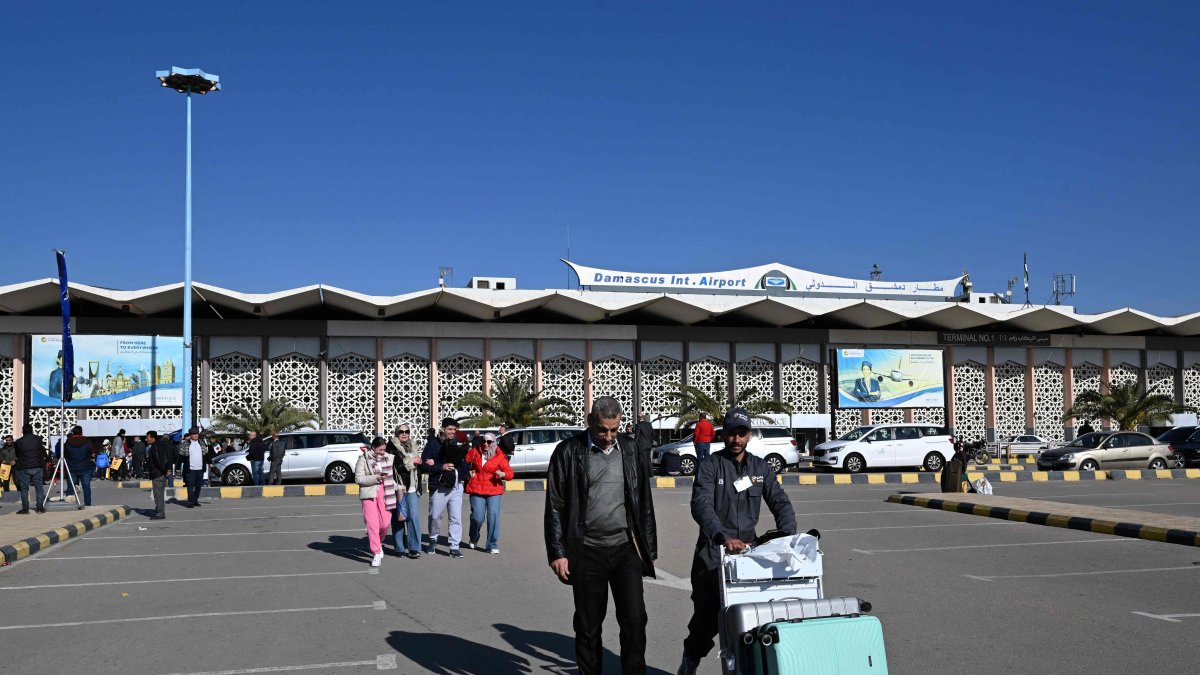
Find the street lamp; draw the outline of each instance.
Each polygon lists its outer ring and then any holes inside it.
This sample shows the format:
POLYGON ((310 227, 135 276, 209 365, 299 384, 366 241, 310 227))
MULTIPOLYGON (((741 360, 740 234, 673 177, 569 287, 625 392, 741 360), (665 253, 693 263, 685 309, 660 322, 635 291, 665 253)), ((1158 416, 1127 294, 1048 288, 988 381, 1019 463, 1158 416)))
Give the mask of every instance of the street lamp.
POLYGON ((201 95, 220 90, 219 77, 199 70, 173 67, 165 71, 156 71, 156 75, 162 86, 187 95, 186 126, 185 216, 183 334, 182 393, 181 420, 184 433, 191 426, 192 416, 192 303, 192 230, 191 129, 192 125, 191 102, 193 92, 201 95))

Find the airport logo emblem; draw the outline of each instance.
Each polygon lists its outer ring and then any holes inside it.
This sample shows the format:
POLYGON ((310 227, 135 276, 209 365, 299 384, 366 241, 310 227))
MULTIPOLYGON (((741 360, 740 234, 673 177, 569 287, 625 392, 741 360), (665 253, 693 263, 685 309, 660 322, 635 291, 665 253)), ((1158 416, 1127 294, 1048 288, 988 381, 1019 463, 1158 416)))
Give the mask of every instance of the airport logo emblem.
POLYGON ((769 288, 786 288, 787 284, 787 278, 771 277, 767 277, 765 280, 765 286, 769 288))

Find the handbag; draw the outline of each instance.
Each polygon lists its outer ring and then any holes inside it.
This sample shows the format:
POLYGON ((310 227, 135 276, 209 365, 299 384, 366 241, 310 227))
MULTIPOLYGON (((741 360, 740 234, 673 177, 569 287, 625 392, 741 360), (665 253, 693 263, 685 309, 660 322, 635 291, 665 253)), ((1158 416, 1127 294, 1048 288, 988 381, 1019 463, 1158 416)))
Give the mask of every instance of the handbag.
POLYGON ((5 483, 9 480, 11 473, 12 465, 6 464, 0 464, 0 482, 5 483))
POLYGON ((457 475, 457 470, 451 470, 449 471, 444 471, 439 475, 438 482, 440 488, 450 489, 454 488, 457 483, 458 473, 457 475))

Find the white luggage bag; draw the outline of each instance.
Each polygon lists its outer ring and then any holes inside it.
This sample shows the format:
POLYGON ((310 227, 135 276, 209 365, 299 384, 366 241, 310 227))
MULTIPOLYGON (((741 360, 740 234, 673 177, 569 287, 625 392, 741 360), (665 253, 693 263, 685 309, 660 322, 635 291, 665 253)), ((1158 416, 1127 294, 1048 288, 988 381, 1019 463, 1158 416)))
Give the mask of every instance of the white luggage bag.
POLYGON ((822 558, 817 537, 806 534, 796 534, 775 539, 740 554, 730 554, 721 546, 721 590, 722 608, 742 603, 789 599, 822 599, 822 558))

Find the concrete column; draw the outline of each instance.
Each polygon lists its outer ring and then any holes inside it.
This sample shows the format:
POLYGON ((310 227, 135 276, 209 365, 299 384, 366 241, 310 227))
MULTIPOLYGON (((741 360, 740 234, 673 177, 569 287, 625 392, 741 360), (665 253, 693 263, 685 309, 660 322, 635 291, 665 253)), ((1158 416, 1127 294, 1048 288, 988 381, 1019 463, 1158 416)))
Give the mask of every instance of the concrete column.
POLYGON ((1180 404, 1184 403, 1184 374, 1186 365, 1185 362, 1185 355, 1183 351, 1176 351, 1176 370, 1174 384, 1174 393, 1175 401, 1180 404))
MULTIPOLYGON (((1111 357, 1109 349, 1103 349, 1103 363, 1100 375, 1101 382, 1099 391, 1102 395, 1110 393, 1111 375, 1110 369, 1111 367, 1111 357)), ((1112 420, 1108 418, 1100 419, 1101 430, 1112 430, 1112 420)))
MULTIPOLYGON (((1074 399, 1073 364, 1073 353, 1071 349, 1066 349, 1064 360, 1063 397, 1063 412, 1065 413, 1073 404, 1074 399)), ((1074 440, 1074 430, 1075 428, 1073 423, 1063 423, 1064 437, 1068 442, 1074 440)))
POLYGON ((27 417, 27 408, 25 396, 26 390, 24 385, 26 378, 26 369, 25 340, 23 335, 12 335, 13 368, 12 375, 13 399, 12 422, 12 433, 15 439, 21 436, 21 429, 27 417))
POLYGON ((914 412, 912 408, 904 408, 904 422, 909 423, 914 422, 914 412))
MULTIPOLYGON (((632 377, 633 403, 634 409, 640 420, 640 414, 644 409, 641 393, 641 340, 635 340, 634 345, 634 358, 632 366, 632 377)), ((590 382, 590 378, 585 381, 590 382)))
POLYGON ((994 348, 989 346, 987 350, 987 362, 985 368, 985 440, 995 442, 996 417, 995 412, 995 395, 994 348))
POLYGON ((543 387, 542 345, 541 339, 534 339, 534 390, 538 392, 542 391, 543 387))
POLYGON ((490 339, 486 337, 483 341, 483 354, 482 377, 482 390, 485 395, 490 395, 491 391, 491 375, 490 371, 491 363, 490 339))
MULTIPOLYGON (((830 352, 828 343, 820 345, 820 381, 818 385, 821 388, 819 392, 819 404, 818 413, 832 415, 832 399, 835 395, 836 384, 830 381, 830 376, 828 370, 828 365, 830 361, 830 352)), ((834 422, 831 418, 831 430, 834 422)))
POLYGON ((1034 352, 1033 348, 1027 347, 1024 388, 1025 390, 1025 423, 1026 433, 1035 433, 1036 424, 1035 405, 1034 368, 1033 364, 1034 352))
POLYGON ((591 410, 593 399, 593 344, 590 339, 585 342, 585 370, 584 377, 585 389, 584 393, 585 397, 584 405, 585 409, 585 415, 591 410))
POLYGON ((270 381, 270 362, 269 337, 264 335, 261 339, 261 398, 264 402, 268 400, 270 389, 269 385, 270 381))
POLYGON ((944 360, 943 363, 945 387, 945 426, 954 433, 956 425, 956 413, 954 401, 955 386, 954 377, 954 354, 952 345, 945 348, 943 356, 944 360))
POLYGON ((727 406, 733 406, 736 400, 737 394, 737 386, 736 382, 737 372, 737 356, 735 343, 729 341, 728 346, 730 357, 727 369, 727 406))
POLYGON ((429 338, 430 370, 429 407, 430 405, 429 426, 435 429, 440 428, 439 403, 437 347, 437 338, 429 338))
POLYGON ((774 372, 774 385, 772 395, 775 400, 782 401, 782 344, 777 342, 774 346, 775 347, 774 372))
POLYGON ((686 386, 690 384, 689 379, 690 349, 690 343, 686 340, 682 342, 682 357, 681 380, 682 384, 686 386))
POLYGON ((385 431, 385 427, 387 423, 384 418, 384 408, 383 404, 384 390, 383 340, 382 337, 376 337, 375 353, 376 367, 375 407, 376 431, 379 432, 385 431))
POLYGON ((318 359, 319 359, 318 405, 319 414, 322 427, 326 427, 329 417, 328 394, 328 359, 329 341, 327 336, 321 336, 318 359))

